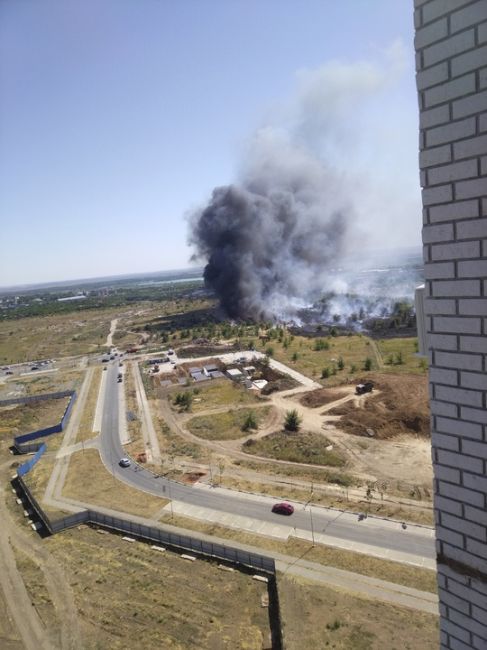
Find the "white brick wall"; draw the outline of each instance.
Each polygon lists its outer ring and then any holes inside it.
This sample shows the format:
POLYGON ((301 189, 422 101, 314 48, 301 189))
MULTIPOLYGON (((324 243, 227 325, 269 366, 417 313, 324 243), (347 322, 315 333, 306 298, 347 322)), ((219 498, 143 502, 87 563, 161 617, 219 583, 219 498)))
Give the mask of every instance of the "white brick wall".
POLYGON ((425 270, 425 316, 427 327, 432 424, 432 453, 435 475, 435 518, 437 526, 438 575, 441 614, 440 645, 445 649, 487 648, 487 217, 487 12, 487 0, 414 0, 414 13, 418 100, 420 111, 420 178, 423 200, 423 235, 425 270))

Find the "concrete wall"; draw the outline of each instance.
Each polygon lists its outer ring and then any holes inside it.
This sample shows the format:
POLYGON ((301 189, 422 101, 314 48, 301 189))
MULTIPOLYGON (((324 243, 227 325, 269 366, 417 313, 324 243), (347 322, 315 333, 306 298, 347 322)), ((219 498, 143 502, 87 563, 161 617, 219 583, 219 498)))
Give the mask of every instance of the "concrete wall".
POLYGON ((416 56, 418 98, 420 111, 420 172, 423 200, 424 243, 427 344, 430 361, 430 388, 432 419, 432 453, 435 477, 435 504, 441 625, 441 647, 445 649, 487 648, 487 324, 487 0, 415 0, 416 56))

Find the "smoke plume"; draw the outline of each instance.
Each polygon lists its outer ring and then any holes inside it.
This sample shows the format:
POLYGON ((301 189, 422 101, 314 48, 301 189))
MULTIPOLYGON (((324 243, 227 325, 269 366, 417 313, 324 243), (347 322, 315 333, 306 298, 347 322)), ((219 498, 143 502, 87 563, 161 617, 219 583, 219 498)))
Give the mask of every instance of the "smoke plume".
POLYGON ((394 46, 389 63, 383 67, 360 63, 348 66, 334 62, 313 71, 302 71, 298 76, 299 87, 295 97, 285 111, 284 127, 269 126, 259 129, 249 143, 238 183, 215 188, 207 205, 190 216, 191 231, 189 240, 195 249, 193 260, 206 260, 204 275, 206 284, 214 290, 225 312, 230 318, 293 320, 299 310, 309 305, 330 288, 329 273, 345 251, 346 245, 357 238, 356 207, 361 196, 360 178, 350 170, 348 162, 354 154, 352 109, 369 95, 379 92, 395 77, 398 67, 398 47, 394 46))

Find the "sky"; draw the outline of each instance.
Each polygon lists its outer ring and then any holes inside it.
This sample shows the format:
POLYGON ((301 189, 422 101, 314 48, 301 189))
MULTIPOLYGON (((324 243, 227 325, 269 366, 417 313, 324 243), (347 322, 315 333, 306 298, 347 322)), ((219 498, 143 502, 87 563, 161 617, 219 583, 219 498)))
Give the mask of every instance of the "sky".
POLYGON ((188 244, 188 216, 207 202, 214 187, 239 181, 263 134, 281 134, 308 151, 346 181, 357 218, 356 236, 350 249, 420 245, 421 213, 418 165, 418 112, 414 76, 412 0, 193 0, 0 0, 0 217, 1 233, 0 286, 187 268, 193 251, 188 244))

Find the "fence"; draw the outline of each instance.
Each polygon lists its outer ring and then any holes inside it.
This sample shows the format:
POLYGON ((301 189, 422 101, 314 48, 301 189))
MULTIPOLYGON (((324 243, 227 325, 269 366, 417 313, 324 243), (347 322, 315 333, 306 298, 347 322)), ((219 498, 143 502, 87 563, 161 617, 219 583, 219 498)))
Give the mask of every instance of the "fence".
POLYGON ((34 451, 36 451, 35 455, 30 459, 18 467, 17 472, 20 477, 24 475, 31 470, 33 466, 37 463, 46 450, 47 448, 45 442, 37 446, 39 447, 34 451))
MULTIPOLYGON (((130 520, 112 516, 90 509, 52 521, 45 514, 25 484, 22 477, 30 468, 29 466, 22 474, 18 471, 18 477, 14 479, 15 485, 19 487, 49 532, 54 533, 83 524, 92 524, 147 541, 165 545, 173 548, 247 567, 275 575, 275 559, 223 545, 214 543, 184 535, 141 524, 130 520)), ((30 463, 35 459, 31 459, 26 465, 30 463)))
MULTIPOLYGON (((52 534, 53 532, 51 527, 51 523, 48 517, 40 506, 35 498, 30 491, 21 477, 22 476, 18 473, 17 477, 12 480, 12 484, 17 491, 21 491, 28 502, 48 532, 52 534)), ((30 468, 23 473, 25 474, 30 468)))
POLYGON ((70 390, 61 391, 50 393, 46 393, 39 395, 35 395, 16 398, 12 398, 4 400, 0 400, 0 406, 5 406, 17 404, 23 404, 32 403, 38 401, 43 401, 51 399, 55 399, 64 397, 68 397, 72 395, 74 391, 70 390))
MULTIPOLYGON (((23 398, 18 398, 13 403, 26 403, 51 399, 56 399, 70 396, 70 399, 66 407, 63 415, 59 423, 48 427, 15 437, 13 447, 16 452, 20 454, 29 453, 33 451, 38 451, 42 445, 36 444, 25 444, 42 437, 45 437, 63 431, 72 409, 76 398, 76 391, 61 391, 63 392, 53 393, 23 398)), ((5 400, 4 402, 0 402, 0 406, 6 402, 12 403, 13 400, 5 400)))

